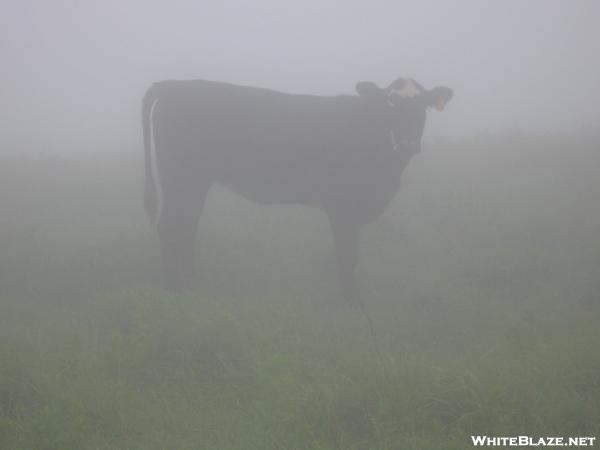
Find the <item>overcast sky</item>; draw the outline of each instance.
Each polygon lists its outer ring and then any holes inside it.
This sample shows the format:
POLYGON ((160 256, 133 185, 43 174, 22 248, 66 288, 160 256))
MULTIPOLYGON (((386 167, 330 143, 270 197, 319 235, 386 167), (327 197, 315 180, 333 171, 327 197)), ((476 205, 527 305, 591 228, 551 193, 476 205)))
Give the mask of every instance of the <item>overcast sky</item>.
POLYGON ((447 85, 455 90, 455 97, 444 112, 430 111, 426 132, 427 137, 468 135, 485 131, 568 130, 586 126, 598 128, 600 113, 600 1, 479 1, 319 0, 127 1, 5 0, 0 7, 0 152, 141 151, 140 101, 150 83, 164 79, 202 78, 272 88, 288 92, 330 95, 353 93, 356 81, 371 80, 385 86, 399 76, 412 76, 426 86, 447 85))

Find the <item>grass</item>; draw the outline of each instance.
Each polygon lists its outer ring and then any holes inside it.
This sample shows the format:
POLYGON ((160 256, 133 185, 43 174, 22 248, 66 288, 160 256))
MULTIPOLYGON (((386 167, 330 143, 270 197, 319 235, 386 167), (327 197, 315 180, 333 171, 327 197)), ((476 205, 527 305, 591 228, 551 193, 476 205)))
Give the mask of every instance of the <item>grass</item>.
POLYGON ((328 224, 320 212, 293 206, 258 207, 216 188, 208 200, 198 239, 198 291, 184 295, 168 294, 159 288, 157 240, 142 216, 140 162, 138 157, 50 158, 38 157, 4 158, 0 171, 0 449, 95 449, 470 449, 470 435, 591 436, 600 435, 600 240, 599 136, 579 133, 550 136, 483 136, 431 143, 406 171, 403 189, 382 218, 362 231, 359 284, 377 333, 379 357, 361 312, 339 303, 328 224))

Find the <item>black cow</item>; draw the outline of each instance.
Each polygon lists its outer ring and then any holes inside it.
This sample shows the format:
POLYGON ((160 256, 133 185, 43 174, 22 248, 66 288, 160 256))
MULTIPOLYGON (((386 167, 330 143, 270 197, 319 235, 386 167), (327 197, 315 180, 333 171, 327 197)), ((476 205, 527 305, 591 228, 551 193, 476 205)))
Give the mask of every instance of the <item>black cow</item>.
POLYGON ((358 228, 378 217, 394 197, 399 187, 401 173, 413 155, 419 152, 428 107, 443 108, 453 95, 451 88, 441 87, 426 90, 414 80, 400 78, 384 89, 369 81, 356 84, 357 95, 327 96, 293 95, 265 89, 200 80, 159 82, 152 85, 143 99, 143 125, 145 156, 145 204, 152 221, 158 216, 157 189, 153 174, 151 133, 155 144, 155 161, 162 198, 157 224, 166 288, 177 290, 191 288, 194 273, 194 240, 202 207, 211 184, 217 182, 250 200, 260 203, 296 203, 322 208, 329 217, 337 260, 339 280, 343 296, 352 303, 357 297, 354 276, 357 258, 358 228))

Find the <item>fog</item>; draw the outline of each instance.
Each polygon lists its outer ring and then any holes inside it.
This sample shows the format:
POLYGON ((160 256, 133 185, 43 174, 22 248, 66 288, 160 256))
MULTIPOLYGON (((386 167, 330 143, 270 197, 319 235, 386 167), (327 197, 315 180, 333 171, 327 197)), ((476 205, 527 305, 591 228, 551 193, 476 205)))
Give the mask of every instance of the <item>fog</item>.
POLYGON ((43 1, 2 2, 0 15, 0 450, 155 450, 174 449, 301 450, 471 449, 473 436, 529 437, 561 436, 589 446, 600 433, 600 89, 600 1, 296 1, 43 1), (156 80, 206 79, 304 94, 354 94, 357 81, 373 81, 360 84, 355 97, 292 96, 220 83, 160 83, 146 93, 156 80), (142 97, 145 119, 146 147, 142 141, 142 97))
POLYGON ((280 2, 272 0, 210 2, 182 1, 78 2, 61 0, 53 2, 5 2, 0 12, 1 89, 0 153, 112 152, 137 151, 141 148, 139 118, 140 100, 150 83, 164 79, 207 79, 266 87, 293 93, 336 94, 353 93, 356 82, 369 79, 385 86, 400 76, 412 76, 428 88, 441 83, 456 90, 451 114, 430 114, 425 137, 473 135, 481 132, 571 130, 597 126, 600 113, 600 64, 595 56, 600 38, 600 5, 594 1, 410 2, 388 1, 324 1, 280 2))

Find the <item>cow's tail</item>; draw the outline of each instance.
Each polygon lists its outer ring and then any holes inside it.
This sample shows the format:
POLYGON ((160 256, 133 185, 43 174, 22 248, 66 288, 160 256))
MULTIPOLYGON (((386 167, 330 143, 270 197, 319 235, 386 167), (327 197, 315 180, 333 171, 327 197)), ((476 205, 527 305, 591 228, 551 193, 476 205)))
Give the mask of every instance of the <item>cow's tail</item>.
POLYGON ((158 192, 153 167, 152 141, 151 122, 151 118, 152 108, 154 104, 159 97, 160 91, 158 84, 153 84, 148 90, 142 101, 142 120, 143 136, 145 164, 144 185, 144 201, 146 213, 152 224, 156 222, 158 210, 158 192))

